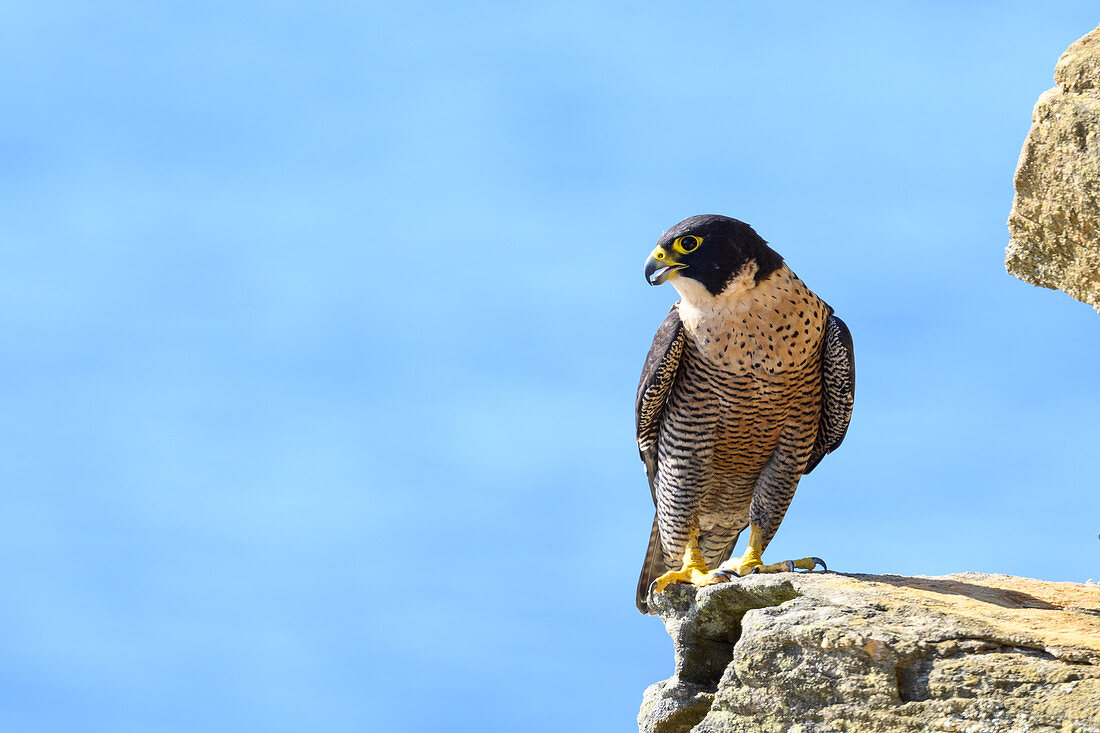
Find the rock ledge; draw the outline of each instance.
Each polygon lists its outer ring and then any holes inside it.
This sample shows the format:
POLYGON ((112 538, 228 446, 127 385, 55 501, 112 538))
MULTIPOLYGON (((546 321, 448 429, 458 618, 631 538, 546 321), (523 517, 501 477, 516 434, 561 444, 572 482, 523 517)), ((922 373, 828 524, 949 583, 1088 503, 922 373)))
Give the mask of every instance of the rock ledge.
POLYGON ((795 733, 886 731, 923 731, 1100 733, 1100 586, 968 573, 938 577, 819 573, 752 576, 703 589, 674 584, 651 603, 675 643, 675 674, 647 688, 638 718, 641 732, 724 731, 795 733))

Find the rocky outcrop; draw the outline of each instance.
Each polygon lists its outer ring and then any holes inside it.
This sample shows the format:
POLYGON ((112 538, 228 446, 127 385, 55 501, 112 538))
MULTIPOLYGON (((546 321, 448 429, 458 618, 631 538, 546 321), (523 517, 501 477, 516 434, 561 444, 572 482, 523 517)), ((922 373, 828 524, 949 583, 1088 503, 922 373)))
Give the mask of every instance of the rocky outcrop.
POLYGON ((1015 172, 1015 198, 1009 219, 1010 241, 1005 255, 1008 272, 1029 283, 1060 290, 1100 310, 1100 27, 1071 45, 1054 67, 1056 86, 1043 94, 1035 105, 1030 129, 1015 172))
POLYGON ((1100 585, 1045 582, 1007 576, 970 573, 938 577, 808 574, 755 575, 702 589, 676 583, 654 597, 650 606, 663 620, 675 646, 675 674, 647 688, 638 719, 642 732, 727 731, 794 733, 885 731, 923 731, 1100 733, 1100 585))

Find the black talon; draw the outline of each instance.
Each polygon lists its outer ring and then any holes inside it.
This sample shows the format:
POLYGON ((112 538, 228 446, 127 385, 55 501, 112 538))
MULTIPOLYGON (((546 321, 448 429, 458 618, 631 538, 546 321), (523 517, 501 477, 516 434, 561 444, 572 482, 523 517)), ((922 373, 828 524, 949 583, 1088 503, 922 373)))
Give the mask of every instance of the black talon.
POLYGON ((760 572, 762 567, 758 566, 754 567, 751 573, 752 574, 756 574, 760 572))
POLYGON ((647 598, 651 596, 654 592, 654 588, 657 584, 657 580, 653 580, 655 581, 652 581, 647 591, 647 598))
POLYGON ((788 560, 787 562, 786 560, 787 570, 789 572, 794 572, 795 570, 795 566, 793 561, 792 560, 788 560))
POLYGON ((823 572, 828 572, 828 568, 824 560, 820 558, 816 557, 810 557, 815 563, 815 570, 817 563, 821 565, 823 572))

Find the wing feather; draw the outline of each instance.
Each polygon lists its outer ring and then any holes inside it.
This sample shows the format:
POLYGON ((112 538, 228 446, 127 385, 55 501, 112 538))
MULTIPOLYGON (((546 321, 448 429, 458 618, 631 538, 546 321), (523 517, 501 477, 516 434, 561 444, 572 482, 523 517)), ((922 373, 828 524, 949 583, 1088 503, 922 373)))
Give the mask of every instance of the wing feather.
POLYGON ((811 456, 803 473, 809 474, 823 458, 837 448, 843 440, 849 424, 854 403, 855 381, 855 367, 853 341, 846 324, 837 316, 831 314, 827 322, 823 352, 822 379, 822 407, 817 436, 811 456))
POLYGON ((655 491, 658 433, 664 406, 676 377, 685 341, 685 336, 677 307, 675 303, 657 331, 644 364, 638 388, 636 403, 636 428, 639 451, 646 468, 650 486, 656 504, 655 491))
MULTIPOLYGON (((685 341, 685 336, 677 305, 673 306, 656 333, 644 365, 639 383, 636 402, 636 425, 638 446, 641 458, 645 465, 652 498, 656 507, 656 479, 659 430, 664 407, 676 378, 685 341)), ((649 586, 655 578, 667 570, 657 519, 655 515, 646 555, 640 575, 636 596, 636 604, 641 613, 648 613, 647 597, 649 586)))

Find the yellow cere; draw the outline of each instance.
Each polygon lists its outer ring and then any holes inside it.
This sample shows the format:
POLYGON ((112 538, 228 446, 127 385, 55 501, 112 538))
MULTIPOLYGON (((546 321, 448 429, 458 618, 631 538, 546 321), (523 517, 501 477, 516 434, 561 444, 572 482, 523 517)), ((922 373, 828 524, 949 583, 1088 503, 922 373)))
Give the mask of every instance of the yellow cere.
POLYGON ((673 243, 673 248, 678 252, 682 254, 687 254, 697 249, 700 245, 702 241, 700 237, 692 235, 687 235, 676 239, 673 243))

